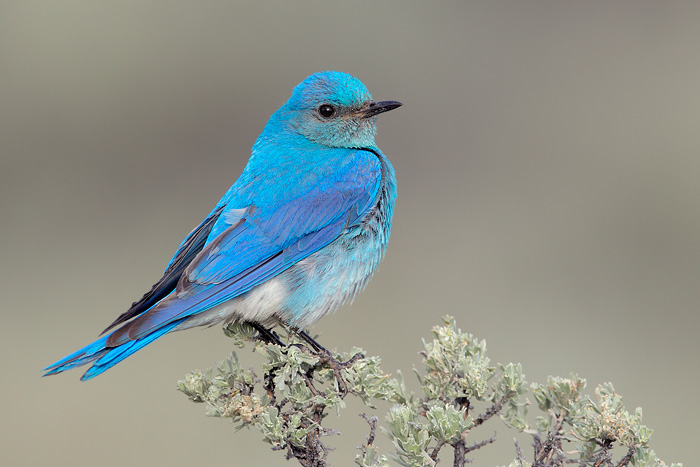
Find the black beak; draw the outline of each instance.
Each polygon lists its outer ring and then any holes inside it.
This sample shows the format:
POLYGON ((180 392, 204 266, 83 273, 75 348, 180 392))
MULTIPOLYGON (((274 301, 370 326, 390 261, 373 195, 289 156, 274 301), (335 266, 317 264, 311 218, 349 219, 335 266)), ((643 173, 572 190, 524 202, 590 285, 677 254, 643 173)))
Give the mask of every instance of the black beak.
POLYGON ((358 115, 364 118, 372 117, 377 115, 397 108, 404 104, 400 102, 396 101, 371 101, 365 106, 357 112, 357 116, 358 115))

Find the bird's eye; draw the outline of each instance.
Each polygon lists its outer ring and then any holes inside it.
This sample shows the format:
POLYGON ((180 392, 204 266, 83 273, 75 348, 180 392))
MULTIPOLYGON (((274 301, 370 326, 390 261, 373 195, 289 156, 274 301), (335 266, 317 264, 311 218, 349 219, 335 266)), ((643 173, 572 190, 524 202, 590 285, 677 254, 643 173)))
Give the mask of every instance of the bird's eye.
POLYGON ((318 107, 318 112, 322 117, 327 118, 331 117, 335 112, 335 108, 332 105, 328 104, 323 104, 318 107))

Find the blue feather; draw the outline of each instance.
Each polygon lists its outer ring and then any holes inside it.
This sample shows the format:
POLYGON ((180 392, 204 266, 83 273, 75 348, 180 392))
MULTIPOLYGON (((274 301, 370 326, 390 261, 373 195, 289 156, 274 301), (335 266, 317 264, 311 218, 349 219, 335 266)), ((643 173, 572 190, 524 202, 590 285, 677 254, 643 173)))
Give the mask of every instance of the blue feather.
POLYGON ((102 354, 92 367, 87 370, 81 378, 81 380, 85 381, 97 376, 155 340, 169 332, 178 326, 181 323, 177 321, 162 327, 148 335, 139 339, 130 341, 120 346, 113 348, 102 354))
POLYGON ((324 71, 310 77, 295 88, 289 101, 272 116, 254 146, 248 164, 239 178, 222 198, 208 217, 183 240, 161 278, 146 295, 113 322, 105 331, 118 327, 108 335, 46 368, 46 376, 86 364, 94 363, 81 379, 91 379, 170 331, 223 321, 255 321, 265 325, 283 322, 296 326, 307 326, 355 296, 369 280, 384 253, 389 235, 396 189, 393 167, 375 145, 375 115, 400 106, 396 101, 374 102, 363 84, 348 74, 324 71), (336 110, 332 115, 321 114, 319 108, 331 105, 336 110))

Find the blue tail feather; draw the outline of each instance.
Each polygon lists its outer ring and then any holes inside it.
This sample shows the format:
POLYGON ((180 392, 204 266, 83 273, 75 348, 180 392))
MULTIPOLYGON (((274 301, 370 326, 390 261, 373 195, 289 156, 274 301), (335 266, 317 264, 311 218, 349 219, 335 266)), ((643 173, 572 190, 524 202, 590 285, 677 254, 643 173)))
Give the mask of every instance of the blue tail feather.
POLYGON ((91 362, 97 359, 101 356, 108 350, 105 345, 108 336, 104 336, 96 341, 73 353, 67 356, 51 365, 47 366, 42 370, 47 372, 43 376, 53 375, 91 362))
POLYGON ((85 373, 80 379, 84 381, 88 380, 100 374, 115 365, 160 337, 176 328, 184 320, 179 320, 168 324, 141 338, 136 340, 130 341, 116 347, 106 347, 106 343, 109 335, 103 337, 81 349, 69 355, 55 363, 43 369, 47 372, 42 376, 47 376, 57 374, 70 369, 95 362, 85 373))
POLYGON ((170 331, 177 327, 183 320, 179 320, 171 323, 158 329, 152 333, 142 338, 132 341, 110 350, 96 361, 85 373, 81 378, 82 382, 88 380, 98 375, 112 367, 126 358, 170 331))

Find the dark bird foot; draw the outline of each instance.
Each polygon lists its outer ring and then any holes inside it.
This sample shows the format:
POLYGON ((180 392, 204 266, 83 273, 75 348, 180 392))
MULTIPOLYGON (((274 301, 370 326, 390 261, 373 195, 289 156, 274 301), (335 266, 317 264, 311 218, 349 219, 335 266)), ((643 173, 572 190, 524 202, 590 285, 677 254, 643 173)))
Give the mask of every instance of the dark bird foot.
MULTIPOLYGON (((292 328, 292 331, 296 333, 300 338, 306 342, 307 346, 299 344, 294 344, 304 349, 309 353, 319 358, 319 365, 330 367, 333 371, 343 399, 348 394, 349 390, 346 382, 342 376, 341 370, 349 368, 358 360, 365 357, 362 353, 357 353, 345 362, 339 361, 334 358, 332 353, 321 345, 307 333, 300 329, 292 328)), ((278 345, 282 347, 288 346, 283 343, 275 332, 266 328, 258 323, 248 322, 258 333, 257 339, 265 343, 278 345)))
POLYGON ((358 353, 345 362, 341 362, 333 358, 331 354, 326 350, 324 349, 325 352, 318 352, 319 360, 319 364, 324 365, 328 365, 333 371, 341 393, 341 398, 344 398, 348 394, 349 390, 347 384, 342 375, 340 370, 349 368, 358 360, 365 357, 362 353, 358 353))
POLYGON ((340 370, 349 368, 358 360, 365 357, 362 353, 357 353, 346 362, 342 362, 335 359, 330 351, 329 351, 322 346, 309 335, 305 331, 297 329, 295 330, 300 337, 309 344, 311 353, 319 357, 319 364, 329 366, 333 371, 339 386, 341 393, 341 398, 344 398, 348 392, 347 384, 341 374, 340 370))

